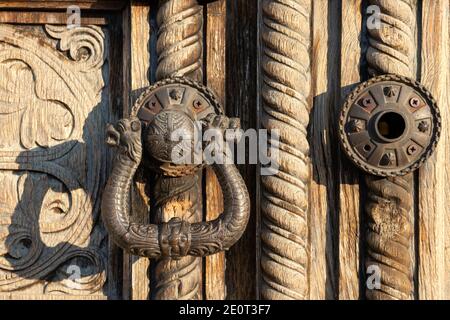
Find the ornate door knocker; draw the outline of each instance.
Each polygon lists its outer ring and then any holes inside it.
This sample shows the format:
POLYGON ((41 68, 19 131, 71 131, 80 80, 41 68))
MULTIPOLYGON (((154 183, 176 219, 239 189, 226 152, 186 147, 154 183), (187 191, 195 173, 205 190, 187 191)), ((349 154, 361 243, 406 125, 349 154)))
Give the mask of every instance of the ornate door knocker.
POLYGON ((160 174, 171 177, 177 177, 196 173, 206 165, 204 161, 181 162, 180 159, 190 159, 198 155, 194 137, 198 124, 221 130, 239 128, 239 120, 225 117, 220 105, 212 92, 202 85, 184 78, 171 78, 159 82, 147 89, 135 103, 130 118, 120 120, 115 126, 109 125, 107 129, 107 143, 118 148, 111 173, 105 189, 102 201, 102 218, 112 238, 119 246, 133 254, 152 258, 169 257, 176 259, 186 255, 205 256, 229 249, 242 235, 249 220, 250 206, 249 195, 242 177, 234 164, 224 163, 216 163, 212 165, 222 189, 224 197, 224 211, 216 220, 191 224, 178 218, 174 218, 162 224, 138 224, 130 221, 130 191, 134 175, 142 160, 145 169, 155 170, 160 174), (179 156, 178 161, 173 160, 179 156))
POLYGON ((404 175, 419 168, 430 157, 438 142, 441 129, 441 121, 439 111, 435 101, 430 92, 417 82, 406 77, 395 75, 383 75, 371 79, 358 86, 348 97, 342 109, 339 124, 340 139, 343 149, 351 161, 361 169, 371 174, 381 176, 395 176, 404 175))

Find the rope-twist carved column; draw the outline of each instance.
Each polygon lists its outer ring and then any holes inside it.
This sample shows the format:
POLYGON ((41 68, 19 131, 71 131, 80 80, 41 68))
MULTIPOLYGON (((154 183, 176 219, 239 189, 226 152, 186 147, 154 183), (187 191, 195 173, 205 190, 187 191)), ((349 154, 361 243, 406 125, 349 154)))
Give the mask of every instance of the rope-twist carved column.
POLYGON ((198 5, 196 0, 162 0, 157 16, 157 22, 159 27, 157 44, 158 64, 156 72, 156 76, 158 80, 173 76, 185 76, 201 82, 202 78, 202 61, 203 51, 202 38, 203 18, 202 7, 198 5))
MULTIPOLYGON (((369 175, 365 178, 368 190, 368 198, 366 203, 367 223, 367 247, 366 268, 372 265, 379 267, 381 279, 381 289, 375 289, 366 288, 366 299, 411 299, 413 288, 413 275, 411 249, 413 233, 412 195, 413 189, 413 175, 409 174, 405 176, 393 178, 378 178, 369 175)), ((414 39, 415 13, 415 0, 370 0, 369 5, 377 5, 380 9, 380 28, 369 28, 369 48, 367 52, 367 58, 370 74, 376 74, 393 73, 414 78, 415 43, 414 39)))
POLYGON ((309 112, 308 97, 310 93, 310 28, 311 0, 262 0, 262 51, 261 58, 262 94, 262 107, 261 124, 270 134, 277 130, 280 140, 279 146, 269 144, 269 153, 271 148, 279 148, 279 170, 276 174, 261 177, 262 188, 261 211, 261 243, 262 247, 261 258, 261 299, 308 299, 308 258, 307 251, 308 235, 307 218, 309 169, 308 160, 309 146, 307 140, 307 128, 309 120, 309 112))
MULTIPOLYGON (((202 78, 202 37, 203 19, 202 8, 198 5, 196 0, 164 0, 160 2, 160 6, 157 16, 157 21, 159 28, 157 43, 158 64, 156 72, 157 81, 172 76, 185 76, 201 82, 202 78)), ((177 299, 181 300, 200 299, 199 292, 201 284, 201 273, 202 259, 188 256, 177 260, 166 259, 158 261, 155 270, 156 287, 153 294, 154 299, 177 299)), ((167 178, 161 177, 157 178, 157 220, 166 222, 176 216, 191 222, 201 221, 202 215, 198 197, 199 193, 199 176, 194 176, 179 178, 167 178)))

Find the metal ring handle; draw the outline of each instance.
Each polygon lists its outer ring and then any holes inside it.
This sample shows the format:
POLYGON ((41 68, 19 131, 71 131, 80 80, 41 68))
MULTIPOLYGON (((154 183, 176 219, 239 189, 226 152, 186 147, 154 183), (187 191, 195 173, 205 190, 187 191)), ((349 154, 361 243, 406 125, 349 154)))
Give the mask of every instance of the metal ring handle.
POLYGON ((225 210, 216 220, 191 224, 178 218, 174 218, 163 224, 132 224, 129 219, 130 209, 130 191, 134 175, 143 157, 143 144, 146 152, 152 155, 153 168, 168 176, 191 174, 203 167, 196 165, 178 167, 171 162, 169 156, 174 147, 165 139, 175 127, 182 128, 194 120, 206 121, 210 125, 215 117, 221 113, 221 108, 211 91, 201 85, 184 78, 170 78, 157 83, 144 92, 136 103, 130 118, 120 120, 115 126, 109 125, 107 129, 107 143, 118 148, 112 171, 104 191, 102 202, 102 218, 112 238, 120 247, 134 254, 151 258, 168 257, 176 259, 186 255, 205 256, 229 249, 242 235, 248 223, 250 212, 250 200, 244 181, 234 164, 212 164, 223 192, 225 210))

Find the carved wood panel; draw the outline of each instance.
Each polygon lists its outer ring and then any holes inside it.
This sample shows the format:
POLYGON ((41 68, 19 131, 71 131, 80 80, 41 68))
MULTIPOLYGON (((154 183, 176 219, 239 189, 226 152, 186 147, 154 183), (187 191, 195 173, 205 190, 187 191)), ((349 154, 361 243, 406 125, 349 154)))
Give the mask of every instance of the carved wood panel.
MULTIPOLYGON (((0 251, 0 298, 68 299, 94 299, 121 296, 125 299, 150 299, 164 293, 164 298, 176 298, 175 292, 185 291, 197 298, 254 299, 258 297, 308 299, 367 299, 366 282, 370 276, 365 265, 374 253, 366 241, 373 233, 368 227, 374 211, 365 210, 372 193, 364 181, 363 174, 348 162, 338 146, 336 122, 342 102, 354 86, 369 77, 369 71, 410 73, 430 89, 441 107, 443 126, 441 142, 434 156, 414 176, 414 191, 404 199, 411 200, 410 221, 413 232, 405 251, 408 280, 408 297, 417 299, 448 298, 450 293, 450 251, 448 195, 450 188, 448 129, 449 53, 449 24, 450 6, 447 0, 263 0, 216 0, 199 9, 193 0, 143 1, 120 1, 115 21, 92 13, 83 17, 82 22, 104 27, 86 26, 76 32, 41 23, 64 23, 64 7, 52 7, 53 2, 39 1, 33 14, 19 16, 15 9, 25 10, 29 3, 0 1, 0 7, 12 9, 0 12, 0 20, 23 25, 0 25, 0 251), (261 180, 254 165, 239 166, 252 196, 252 218, 244 236, 229 252, 203 260, 185 260, 192 269, 173 277, 181 265, 165 269, 166 264, 124 255, 122 276, 120 256, 109 243, 99 217, 98 205, 108 170, 103 128, 112 116, 109 110, 126 114, 144 88, 159 78, 184 69, 183 63, 192 63, 198 69, 198 57, 187 55, 174 60, 164 52, 177 53, 157 41, 191 34, 176 32, 164 39, 165 25, 176 28, 183 24, 171 16, 180 3, 196 7, 184 17, 197 22, 186 26, 195 36, 195 42, 180 42, 189 49, 202 47, 204 82, 219 93, 228 116, 240 116, 244 128, 258 128, 265 121, 284 130, 284 146, 292 144, 293 158, 286 153, 281 179, 271 177, 261 180), (380 8, 382 27, 394 23, 393 28, 378 31, 367 29, 369 5, 376 5, 380 8), (278 206, 266 206, 275 197, 293 200, 288 204, 278 200, 278 206), (165 3, 167 18, 158 20, 158 9, 165 3), (293 197, 286 190, 293 187, 306 191, 293 197), (410 64, 390 63, 399 57, 410 64), (123 281, 123 296, 116 284, 123 281), (177 287, 179 279, 190 286, 177 287), (295 84, 288 90, 279 84, 295 84), (295 236, 290 243, 286 231, 295 236), (299 99, 301 103, 288 104, 299 99)), ((204 219, 214 217, 222 208, 221 189, 217 189, 215 177, 210 171, 204 176, 202 197, 198 199, 204 219)), ((143 209, 155 199, 141 199, 136 192, 134 205, 143 207, 142 214, 132 218, 143 222, 155 217, 143 209)), ((145 184, 137 180, 139 193, 144 194, 145 184)), ((189 52, 182 45, 173 48, 189 52)), ((102 5, 93 0, 96 9, 102 5)))
POLYGON ((104 143, 104 130, 108 115, 108 88, 107 84, 108 58, 108 32, 97 26, 84 26, 72 29, 56 25, 18 26, 0 24, 0 184, 2 188, 0 195, 0 298, 62 299, 67 298, 102 298, 116 294, 107 290, 108 247, 107 234, 99 219, 100 193, 105 181, 107 158, 104 143))

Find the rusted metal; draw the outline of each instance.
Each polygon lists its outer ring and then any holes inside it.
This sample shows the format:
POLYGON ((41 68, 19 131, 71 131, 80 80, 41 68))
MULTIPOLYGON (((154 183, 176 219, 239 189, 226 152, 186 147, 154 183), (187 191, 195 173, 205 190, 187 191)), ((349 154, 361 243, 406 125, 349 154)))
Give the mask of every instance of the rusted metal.
POLYGON ((175 136, 183 138, 182 145, 191 145, 192 155, 198 151, 194 144, 196 127, 200 122, 204 127, 222 130, 238 128, 239 122, 222 115, 222 110, 213 93, 205 87, 191 80, 183 78, 170 78, 157 83, 145 91, 135 104, 130 118, 121 120, 114 126, 110 125, 107 130, 108 144, 119 148, 102 200, 102 210, 103 220, 113 240, 124 249, 134 254, 152 258, 169 257, 176 259, 187 255, 204 256, 227 250, 242 236, 248 222, 250 210, 249 196, 244 182, 235 165, 216 163, 212 165, 224 194, 224 211, 217 219, 208 222, 190 223, 179 218, 174 218, 167 222, 147 225, 131 223, 129 217, 130 200, 129 193, 134 174, 144 157, 145 170, 155 170, 159 173, 168 177, 181 177, 194 174, 203 167, 205 163, 195 164, 178 164, 173 162, 173 154, 178 152, 177 146, 181 140, 173 141, 174 130, 181 130, 180 134, 175 136), (192 101, 202 102, 200 107, 192 101), (227 128, 223 127, 223 123, 230 123, 227 128))
POLYGON ((348 97, 342 109, 340 120, 340 136, 342 145, 348 157, 361 169, 371 174, 382 176, 392 176, 403 175, 420 167, 432 153, 439 139, 441 121, 438 108, 435 101, 430 92, 416 81, 398 75, 384 75, 372 79, 358 86, 348 97))

